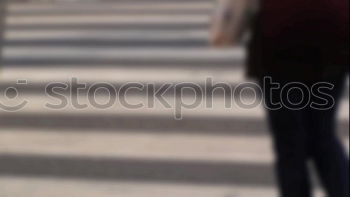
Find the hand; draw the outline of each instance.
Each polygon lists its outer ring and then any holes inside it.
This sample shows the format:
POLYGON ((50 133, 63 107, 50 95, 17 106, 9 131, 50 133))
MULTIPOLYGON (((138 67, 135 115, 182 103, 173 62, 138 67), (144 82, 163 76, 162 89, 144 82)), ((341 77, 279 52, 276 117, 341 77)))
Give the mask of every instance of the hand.
POLYGON ((232 41, 232 36, 224 32, 216 32, 218 33, 213 33, 213 34, 210 40, 210 44, 215 47, 227 47, 232 46, 233 42, 232 41))

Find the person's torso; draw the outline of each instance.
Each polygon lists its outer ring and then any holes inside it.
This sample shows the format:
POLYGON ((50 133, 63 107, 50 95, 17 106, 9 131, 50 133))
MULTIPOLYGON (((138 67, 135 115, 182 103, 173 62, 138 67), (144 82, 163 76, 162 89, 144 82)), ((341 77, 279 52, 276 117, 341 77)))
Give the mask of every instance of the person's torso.
POLYGON ((254 28, 253 35, 248 50, 248 72, 250 76, 273 75, 284 76, 288 76, 293 79, 300 75, 305 79, 320 77, 330 70, 336 73, 343 72, 347 67, 349 63, 349 0, 261 0, 261 9, 254 28))
POLYGON ((287 42, 304 44, 321 43, 338 45, 349 38, 349 0, 262 0, 261 8, 263 32, 265 38, 273 40, 275 39, 281 42, 287 42))

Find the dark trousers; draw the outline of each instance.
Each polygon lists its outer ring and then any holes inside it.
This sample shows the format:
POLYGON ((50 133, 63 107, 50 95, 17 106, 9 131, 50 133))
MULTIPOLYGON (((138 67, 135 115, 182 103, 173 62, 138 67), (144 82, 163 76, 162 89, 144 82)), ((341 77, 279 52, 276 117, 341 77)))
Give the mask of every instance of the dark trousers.
MULTIPOLYGON (((312 195, 308 166, 308 162, 311 161, 315 164, 320 179, 327 193, 328 197, 349 197, 349 160, 346 151, 336 133, 336 106, 327 110, 319 110, 308 107, 298 110, 292 110, 284 107, 278 110, 267 110, 268 119, 271 128, 276 156, 276 168, 281 197, 311 197, 312 195)), ((336 105, 340 101, 345 77, 340 76, 327 80, 327 81, 335 85, 330 94, 335 100, 336 105)), ((275 94, 271 94, 274 101, 281 101, 280 92, 277 91, 275 94)), ((294 96, 296 100, 302 95, 300 94, 294 96)), ((267 94, 265 94, 265 99, 271 99, 266 98, 267 94)))

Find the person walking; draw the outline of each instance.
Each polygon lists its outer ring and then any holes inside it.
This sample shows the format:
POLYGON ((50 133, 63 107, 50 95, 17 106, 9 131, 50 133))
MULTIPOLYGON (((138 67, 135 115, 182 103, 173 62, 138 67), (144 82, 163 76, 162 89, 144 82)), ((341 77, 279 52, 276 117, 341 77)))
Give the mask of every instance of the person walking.
MULTIPOLYGON (((264 100, 271 132, 273 138, 276 161, 276 170, 280 193, 280 197, 309 197, 313 196, 308 162, 312 161, 315 165, 320 179, 328 197, 349 197, 349 156, 336 133, 336 113, 341 97, 346 77, 348 75, 349 55, 349 0, 260 0, 258 10, 252 24, 251 38, 247 48, 248 53, 247 64, 248 76, 254 78, 261 83, 264 93, 264 100), (315 101, 321 103, 319 94, 312 95, 306 100, 305 95, 295 89, 305 88, 311 90, 320 83, 330 85, 325 87, 328 98, 321 106, 304 105, 300 107, 303 102, 315 101), (291 84, 297 85, 289 91, 283 91, 283 87, 287 87, 291 84), (284 105, 285 102, 293 105, 284 105)), ((221 25, 222 29, 215 32, 212 37, 212 43, 216 46, 225 46, 234 44, 229 37, 235 35, 231 32, 239 30, 233 28, 229 30, 222 28, 229 25, 221 25)), ((222 16, 221 21, 231 22, 227 17, 233 10, 228 8, 222 16)), ((238 0, 226 0, 234 5, 238 0)))

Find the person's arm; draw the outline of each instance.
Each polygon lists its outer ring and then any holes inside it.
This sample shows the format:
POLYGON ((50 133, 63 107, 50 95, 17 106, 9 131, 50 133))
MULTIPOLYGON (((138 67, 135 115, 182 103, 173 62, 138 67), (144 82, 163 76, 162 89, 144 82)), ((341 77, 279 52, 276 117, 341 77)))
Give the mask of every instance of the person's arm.
POLYGON ((255 9, 258 0, 219 0, 218 5, 213 17, 211 31, 211 44, 214 46, 222 47, 235 45, 241 41, 245 31, 248 26, 249 20, 248 13, 255 9))

